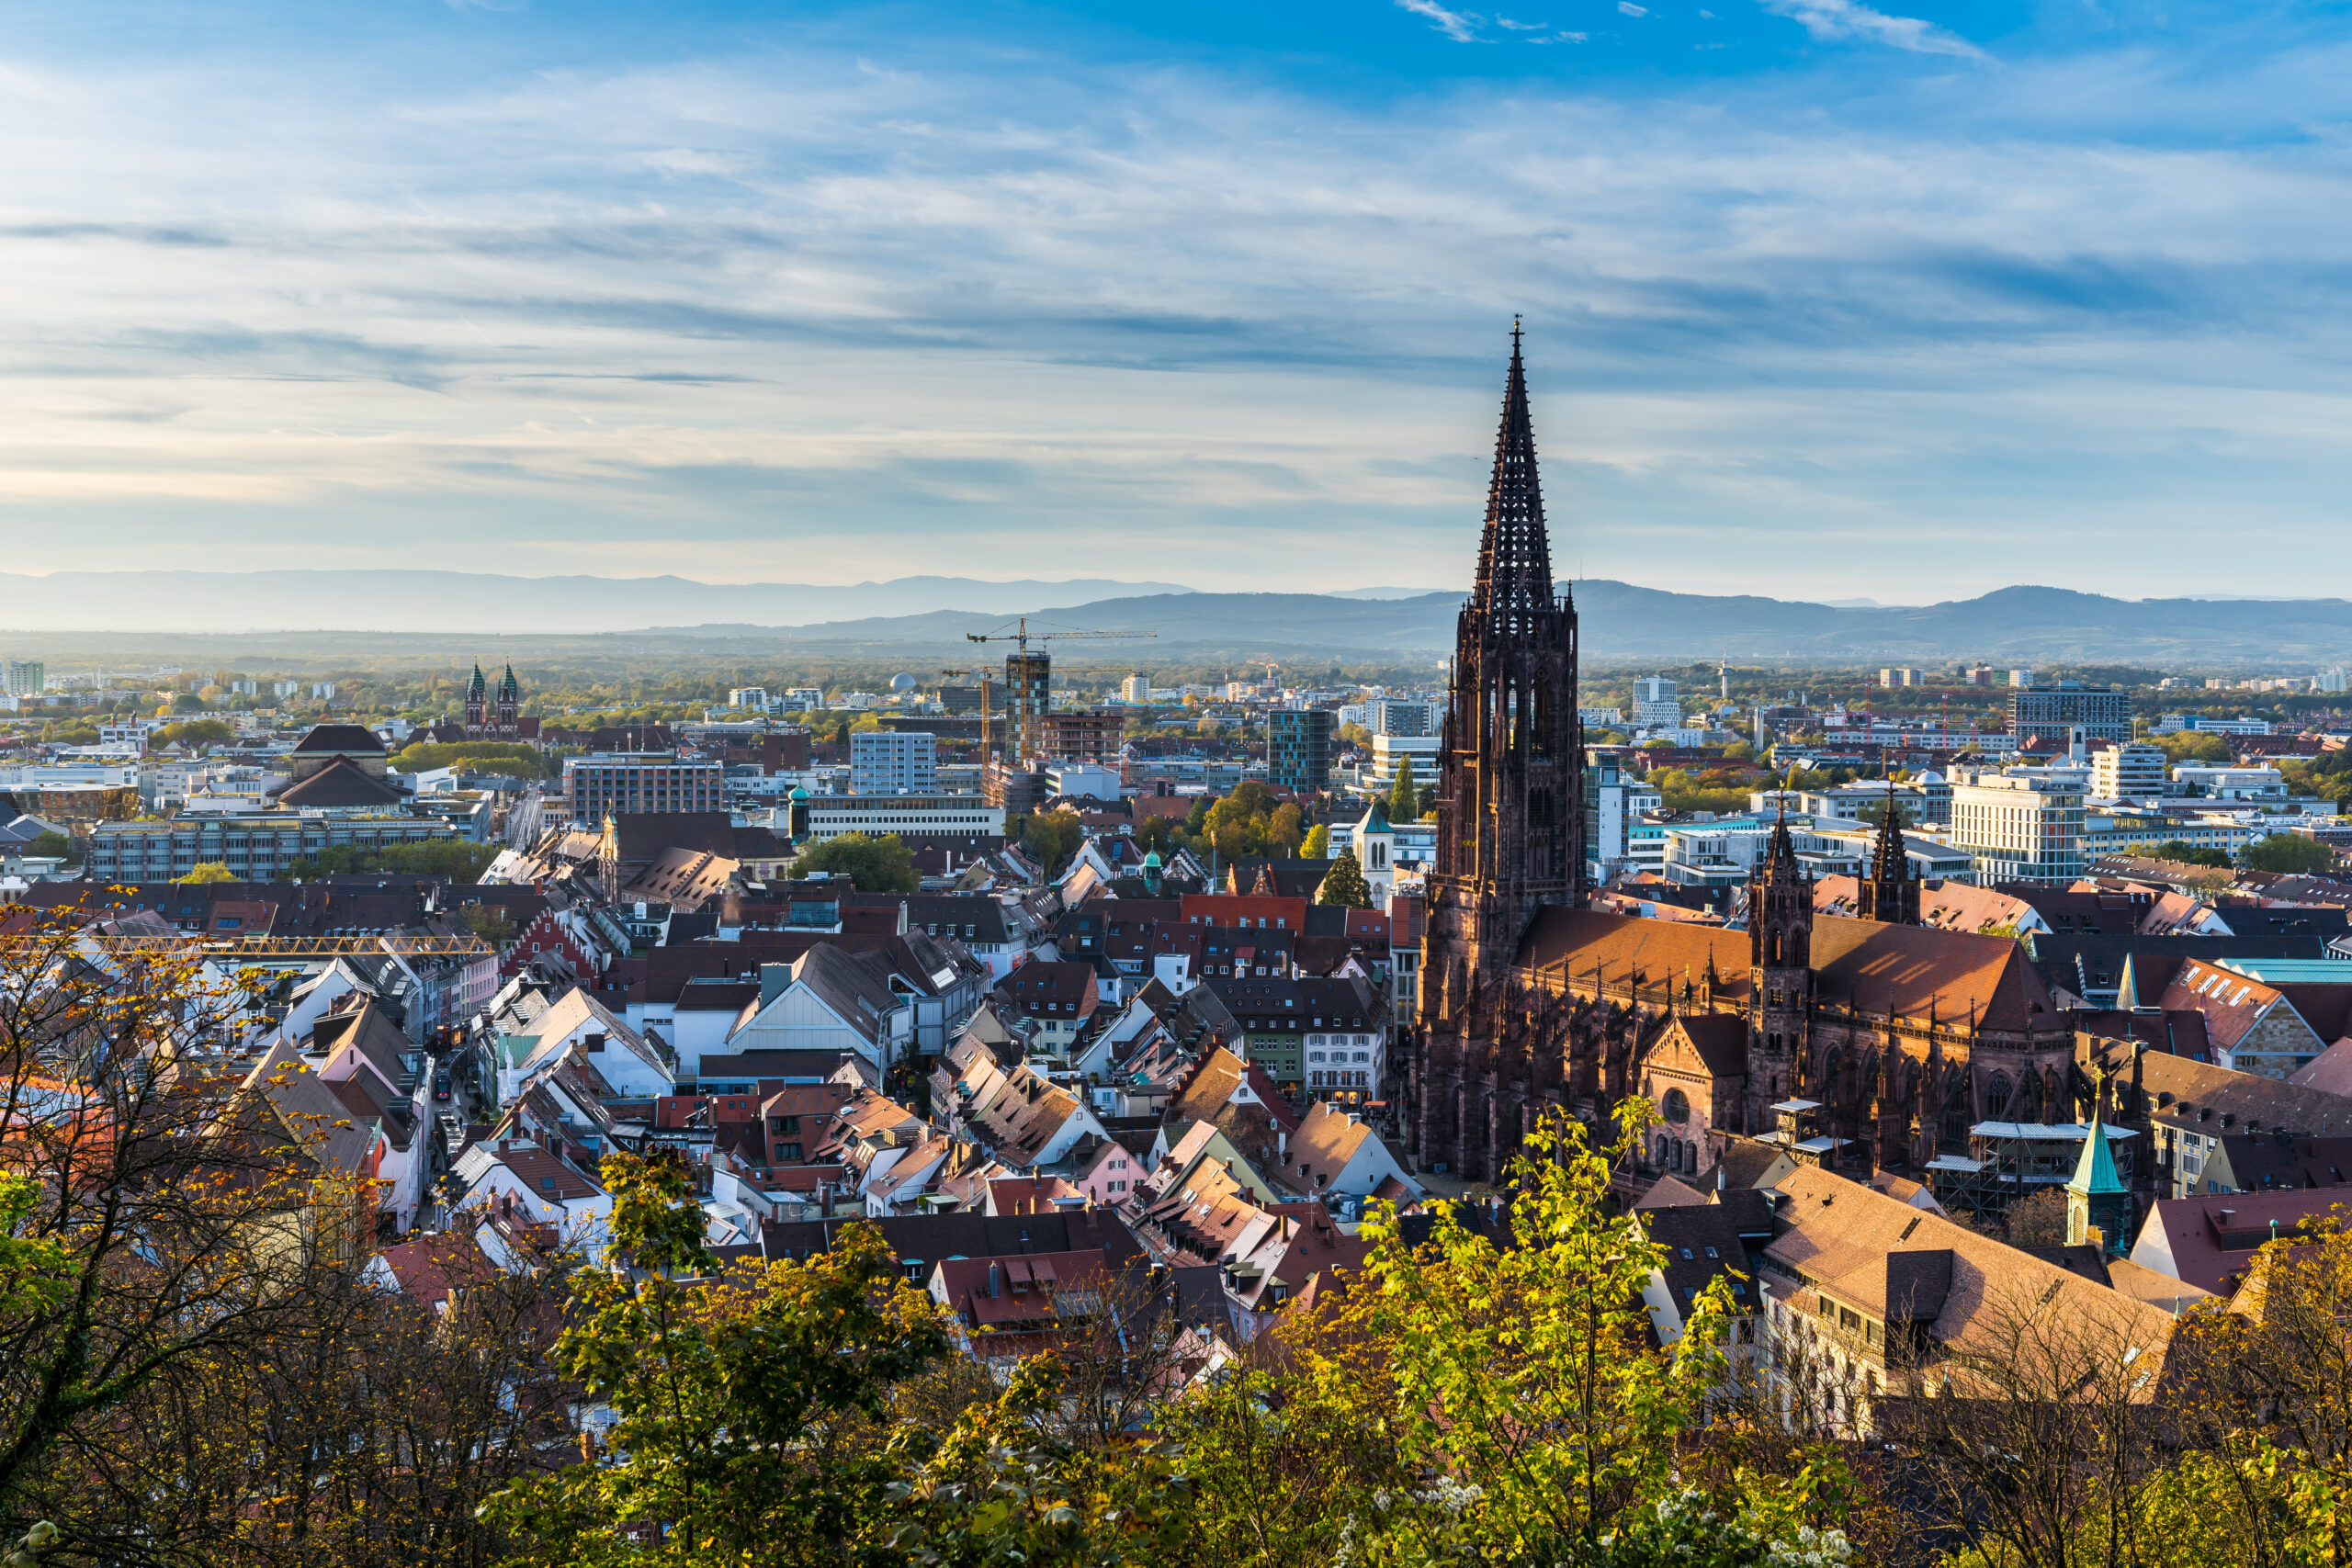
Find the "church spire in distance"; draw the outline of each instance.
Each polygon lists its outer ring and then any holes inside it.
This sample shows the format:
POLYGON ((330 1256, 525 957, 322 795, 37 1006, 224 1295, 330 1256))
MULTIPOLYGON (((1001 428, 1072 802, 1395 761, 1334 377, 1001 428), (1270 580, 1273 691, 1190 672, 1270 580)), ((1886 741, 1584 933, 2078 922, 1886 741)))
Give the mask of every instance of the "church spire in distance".
POLYGON ((1515 316, 1510 357, 1476 581, 1469 606, 1473 617, 1521 626, 1555 609, 1548 543, 1521 350, 1521 329, 1515 316))

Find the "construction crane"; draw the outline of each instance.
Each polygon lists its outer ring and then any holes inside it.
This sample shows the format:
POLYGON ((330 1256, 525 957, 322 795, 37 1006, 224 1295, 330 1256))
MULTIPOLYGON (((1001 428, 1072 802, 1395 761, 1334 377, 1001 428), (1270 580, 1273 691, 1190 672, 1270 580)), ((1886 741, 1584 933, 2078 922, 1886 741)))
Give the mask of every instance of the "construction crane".
POLYGON ((1014 633, 967 634, 967 640, 977 643, 1013 641, 1018 650, 1005 660, 1009 714, 1014 731, 1014 760, 1016 763, 1042 750, 1042 721, 1048 700, 1050 664, 1046 653, 1030 654, 1029 644, 1033 641, 1080 639, 1096 640, 1155 638, 1157 633, 1066 629, 1031 633, 1024 616, 1018 619, 1014 633))
POLYGON ((967 669, 944 669, 940 671, 943 678, 959 678, 976 674, 979 679, 981 694, 980 719, 980 756, 983 768, 992 754, 990 722, 990 695, 989 683, 991 671, 987 666, 967 669))
POLYGON ((1246 660, 1241 661, 1247 666, 1260 666, 1266 670, 1267 675, 1264 686, 1271 689, 1275 686, 1279 664, 1275 661, 1265 660, 1246 660))
POLYGON ((492 957, 495 952, 480 936, 410 936, 395 932, 338 937, 225 936, 189 932, 122 936, 92 933, 89 940, 101 950, 117 953, 169 952, 217 959, 264 962, 390 953, 414 958, 492 957))

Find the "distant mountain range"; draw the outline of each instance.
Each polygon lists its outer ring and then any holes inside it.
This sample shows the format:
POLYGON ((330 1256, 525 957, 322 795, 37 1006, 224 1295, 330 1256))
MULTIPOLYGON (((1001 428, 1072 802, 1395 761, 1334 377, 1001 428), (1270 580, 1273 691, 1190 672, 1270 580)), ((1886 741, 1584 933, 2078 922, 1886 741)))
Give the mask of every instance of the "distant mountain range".
MULTIPOLYGON (((1596 579, 1574 585, 1585 660, 1791 659, 1836 661, 1984 660, 2041 662, 2208 665, 2251 662, 2283 666, 2352 660, 2352 603, 2341 601, 2121 600, 2052 588, 2010 587, 1970 600, 1908 607, 1841 608, 1758 597, 1688 595, 1596 579)), ((1205 593, 1131 597, 1046 607, 1039 617, 1065 625, 1158 634, 1140 662, 1156 656, 1442 656, 1452 648, 1463 594, 1451 592, 1378 600, 1328 595, 1205 593)), ((780 627, 737 626, 665 628, 673 633, 775 640, 844 653, 944 649, 975 626, 971 614, 935 613, 780 627)), ((1092 665, 1117 661, 1109 644, 1073 643, 1092 665)))
MULTIPOLYGON (((102 633, 383 632, 388 637, 598 637, 778 645, 831 654, 921 660, 973 654, 965 634, 993 629, 1016 614, 1061 626, 1156 634, 1126 660, 1114 643, 1072 642, 1068 651, 1089 665, 1171 660, 1442 658, 1452 648, 1462 593, 1373 587, 1329 594, 1197 592, 1176 583, 918 577, 844 586, 704 583, 682 578, 520 577, 442 571, 294 570, 258 572, 86 572, 0 577, 0 632, 12 648, 42 632, 102 633)), ((2290 669, 2352 662, 2352 604, 2341 599, 2277 600, 2200 598, 2129 601, 2053 588, 2012 586, 1973 599, 1915 606, 1807 604, 1760 597, 1684 594, 1596 579, 1574 585, 1587 661, 1713 659, 1926 662, 1966 659, 2018 663, 2126 663, 2191 668, 2251 664, 2290 669)))
POLYGON ((291 570, 241 572, 137 570, 58 572, 44 576, 0 574, 0 631, 101 628, 148 633, 335 629, 475 634, 494 632, 553 635, 622 631, 674 622, 747 621, 777 625, 956 609, 1013 615, 1048 603, 1069 603, 1127 594, 1189 593, 1182 584, 1100 579, 992 581, 957 577, 922 576, 834 586, 780 583, 714 584, 674 576, 621 579, 582 575, 526 577, 440 570, 291 570))

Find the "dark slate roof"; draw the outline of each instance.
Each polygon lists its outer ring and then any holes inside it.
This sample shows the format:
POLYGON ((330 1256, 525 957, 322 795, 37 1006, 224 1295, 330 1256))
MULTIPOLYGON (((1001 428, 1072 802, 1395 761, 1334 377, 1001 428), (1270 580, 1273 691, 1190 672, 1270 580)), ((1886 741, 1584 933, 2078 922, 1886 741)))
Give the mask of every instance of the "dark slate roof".
POLYGON ((297 753, 338 752, 369 752, 383 755, 385 749, 380 739, 368 728, 351 724, 322 723, 312 727, 292 749, 297 753))
MULTIPOLYGON (((1706 1204, 1661 1207, 1642 1212, 1652 1240, 1668 1251, 1663 1269, 1664 1280, 1679 1313, 1687 1317, 1697 1296, 1716 1276, 1746 1273, 1748 1259, 1736 1217, 1724 1208, 1706 1204)), ((1735 1278, 1731 1281, 1738 1305, 1752 1312, 1760 1306, 1753 1282, 1735 1278)))
POLYGON ((761 1237, 769 1260, 799 1259, 829 1251, 844 1225, 854 1224, 874 1225, 898 1259, 930 1264, 953 1258, 985 1258, 1102 1249, 1114 1263, 1141 1255, 1142 1250, 1124 1223, 1108 1209, 1074 1209, 1067 1213, 996 1216, 970 1213, 866 1219, 862 1215, 840 1215, 833 1218, 763 1224, 761 1237))
POLYGON ((345 756, 337 755, 317 773, 287 787, 277 796, 279 806, 295 808, 334 808, 396 806, 404 798, 396 788, 370 775, 345 756))

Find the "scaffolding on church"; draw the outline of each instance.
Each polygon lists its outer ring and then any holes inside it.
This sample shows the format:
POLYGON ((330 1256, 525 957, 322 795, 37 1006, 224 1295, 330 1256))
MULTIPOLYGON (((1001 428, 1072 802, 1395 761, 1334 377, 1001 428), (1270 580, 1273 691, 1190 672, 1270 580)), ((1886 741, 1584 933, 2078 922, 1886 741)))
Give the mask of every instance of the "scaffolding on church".
MULTIPOLYGON (((2063 1188, 2077 1168, 2089 1124, 1984 1122, 1970 1128, 1970 1156, 1941 1154, 1926 1165, 1930 1190, 1947 1211, 1996 1218, 2038 1190, 2063 1188)), ((2137 1134, 2130 1129, 2101 1122, 2126 1183, 2130 1182, 2137 1134)))

